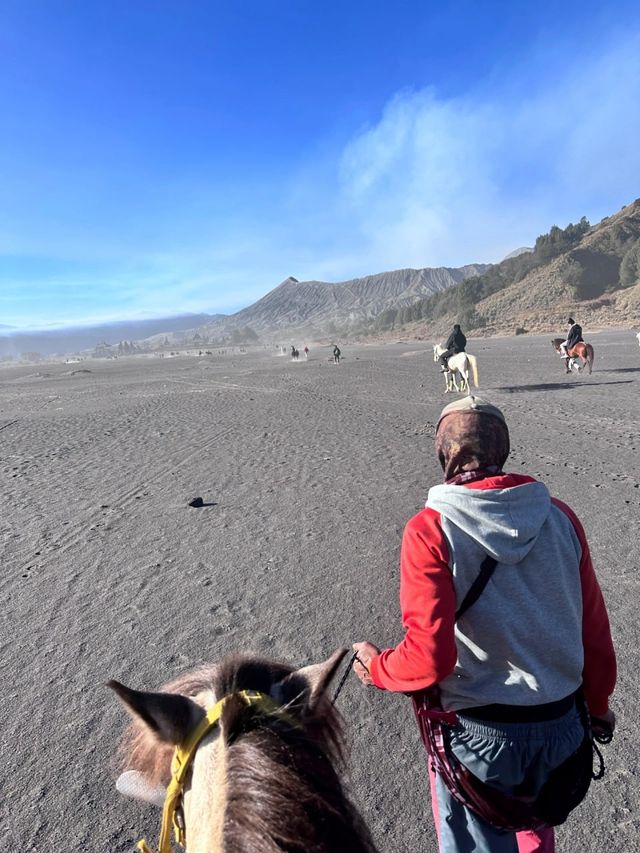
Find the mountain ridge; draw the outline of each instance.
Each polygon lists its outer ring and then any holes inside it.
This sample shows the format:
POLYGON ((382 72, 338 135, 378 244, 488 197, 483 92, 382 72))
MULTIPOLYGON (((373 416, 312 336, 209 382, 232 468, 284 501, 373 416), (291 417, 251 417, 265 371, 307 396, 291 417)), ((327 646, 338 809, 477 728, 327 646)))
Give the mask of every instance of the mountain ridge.
POLYGON ((0 356, 11 356, 30 351, 44 355, 73 353, 94 348, 98 343, 105 342, 112 345, 124 340, 133 341, 143 339, 155 334, 162 334, 167 330, 182 330, 191 329, 209 320, 214 319, 216 315, 198 314, 181 314, 176 316, 136 320, 127 320, 84 326, 71 326, 59 329, 23 330, 8 326, 0 326, 0 356))
POLYGON ((553 226, 549 233, 538 238, 533 253, 502 260, 482 276, 471 278, 451 288, 443 295, 436 295, 416 306, 422 315, 406 329, 420 336, 442 336, 454 321, 462 322, 470 335, 512 334, 516 331, 541 332, 565 327, 567 316, 575 316, 583 326, 603 327, 633 324, 640 322, 640 198, 592 226, 584 218, 576 225, 569 224, 564 230, 553 226))
POLYGON ((537 238, 534 249, 518 248, 497 264, 470 264, 462 267, 408 268, 378 273, 335 283, 315 280, 301 281, 291 275, 251 305, 231 315, 188 315, 144 321, 127 321, 82 329, 27 333, 0 326, 0 356, 33 350, 47 354, 85 350, 104 341, 114 345, 123 340, 134 340, 150 351, 178 345, 203 347, 210 343, 267 343, 297 334, 309 340, 331 337, 351 338, 405 334, 420 338, 441 336, 457 321, 469 335, 513 334, 562 328, 568 315, 577 315, 583 326, 602 327, 640 322, 640 198, 592 226, 585 218, 563 229, 556 226, 537 238))
POLYGON ((390 308, 408 306, 427 295, 441 291, 489 268, 490 264, 469 264, 459 268, 443 267, 393 270, 333 283, 315 280, 302 281, 290 276, 254 303, 234 314, 197 329, 200 334, 213 333, 228 333, 247 326, 256 333, 272 335, 284 330, 311 333, 330 331, 332 326, 340 326, 345 332, 371 320, 390 308))

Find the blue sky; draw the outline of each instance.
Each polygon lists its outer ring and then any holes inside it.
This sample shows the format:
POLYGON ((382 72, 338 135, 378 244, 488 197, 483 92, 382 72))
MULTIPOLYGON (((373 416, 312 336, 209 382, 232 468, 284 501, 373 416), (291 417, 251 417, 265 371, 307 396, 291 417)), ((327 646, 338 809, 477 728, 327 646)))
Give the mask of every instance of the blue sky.
POLYGON ((215 0, 0 0, 0 324, 27 328, 202 311, 229 313, 255 301, 287 276, 334 281, 390 269, 495 261, 550 228, 587 215, 594 222, 640 196, 640 8, 636 2, 463 2, 328 0, 215 0))

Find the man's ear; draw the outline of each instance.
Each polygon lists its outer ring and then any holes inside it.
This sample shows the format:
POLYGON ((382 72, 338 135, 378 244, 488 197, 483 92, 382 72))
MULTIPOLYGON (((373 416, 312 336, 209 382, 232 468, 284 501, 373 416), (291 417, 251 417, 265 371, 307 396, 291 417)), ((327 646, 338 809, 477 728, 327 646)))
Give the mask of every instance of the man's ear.
POLYGON ((141 720, 158 740, 162 742, 177 745, 181 743, 205 715, 204 710, 189 698, 178 694, 145 692, 133 690, 112 679, 107 686, 114 690, 129 712, 135 717, 141 720))
POLYGON ((346 648, 339 648, 328 659, 323 662, 306 666, 292 673, 272 688, 272 696, 284 705, 295 704, 302 702, 304 711, 313 711, 324 696, 329 685, 347 652, 346 648))

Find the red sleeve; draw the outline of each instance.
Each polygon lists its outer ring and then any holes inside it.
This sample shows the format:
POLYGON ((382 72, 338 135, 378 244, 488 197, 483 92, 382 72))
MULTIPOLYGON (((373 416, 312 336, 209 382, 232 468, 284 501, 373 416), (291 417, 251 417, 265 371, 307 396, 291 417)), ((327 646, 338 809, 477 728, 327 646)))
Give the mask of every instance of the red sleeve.
POLYGON ((594 716, 603 715, 608 709, 608 700, 614 689, 616 681, 616 660, 607 611, 592 563, 589 548, 583 527, 577 517, 567 505, 556 499, 552 499, 554 504, 565 513, 572 523, 580 542, 582 553, 580 571, 583 605, 582 637, 584 653, 583 686, 586 700, 590 711, 594 716))
POLYGON ((452 576, 448 563, 449 557, 447 544, 440 526, 440 514, 428 508, 417 515, 406 525, 402 541, 400 575, 400 600, 405 638, 395 649, 386 649, 371 661, 371 675, 377 687, 400 692, 419 690, 438 683, 452 671, 457 661, 457 654, 454 633, 456 599, 452 576))

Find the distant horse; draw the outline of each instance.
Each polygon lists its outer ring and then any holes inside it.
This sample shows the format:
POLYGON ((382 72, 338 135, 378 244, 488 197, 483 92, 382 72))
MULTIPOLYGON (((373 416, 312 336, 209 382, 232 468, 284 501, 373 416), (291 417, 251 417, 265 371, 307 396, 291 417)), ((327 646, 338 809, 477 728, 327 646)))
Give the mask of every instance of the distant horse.
MULTIPOLYGON (((568 351, 567 373, 573 370, 580 373, 584 367, 587 366, 589 375, 591 374, 594 361, 594 350, 591 344, 580 342, 568 351)), ((564 339, 560 338, 555 338, 551 340, 552 345, 556 352, 561 353, 560 345, 563 343, 564 339)))
MULTIPOLYGON (((479 380, 478 375, 477 359, 474 355, 462 352, 448 358, 448 370, 444 373, 445 379, 445 393, 453 392, 454 389, 459 392, 465 392, 470 393, 469 373, 472 372, 475 387, 477 388, 479 380), (460 388, 456 380, 456 374, 460 375, 461 379, 460 388)), ((441 355, 446 352, 446 348, 437 344, 433 346, 434 362, 438 362, 441 355)))
MULTIPOLYGON (((327 696, 327 689, 347 650, 339 649, 327 661, 299 669, 250 656, 235 656, 182 675, 158 693, 139 692, 114 681, 108 682, 134 718, 120 748, 129 769, 118 778, 117 787, 121 793, 163 807, 159 853, 170 853, 172 826, 178 842, 188 848, 188 853, 238 853, 249 850, 269 852, 294 851, 373 853, 377 850, 362 819, 346 794, 335 766, 343 765, 344 749, 340 717, 327 696)), ((145 853, 151 852, 143 840, 137 845, 145 853)))
POLYGON ((291 357, 294 361, 299 359, 299 350, 292 346, 291 349, 291 357))

